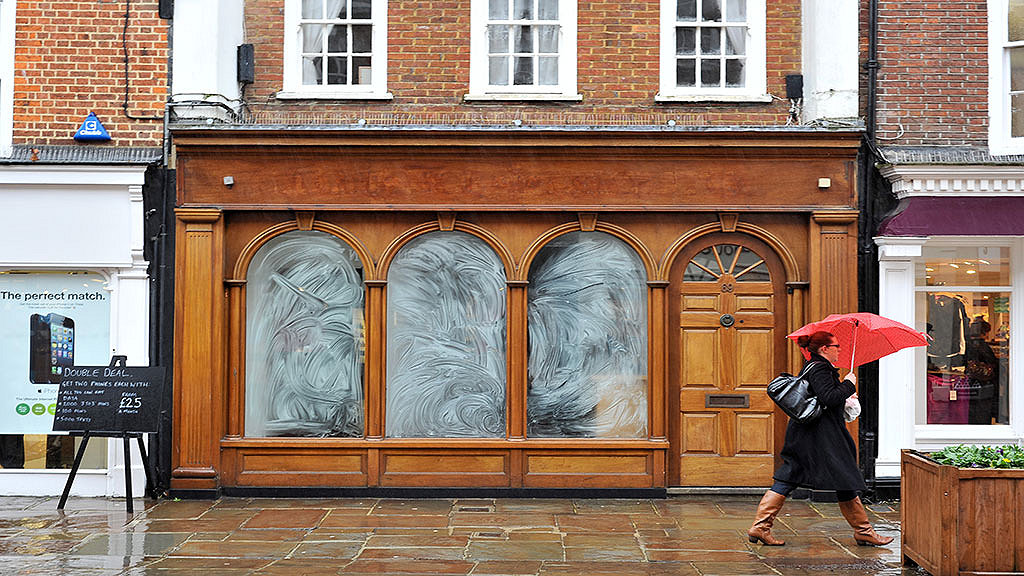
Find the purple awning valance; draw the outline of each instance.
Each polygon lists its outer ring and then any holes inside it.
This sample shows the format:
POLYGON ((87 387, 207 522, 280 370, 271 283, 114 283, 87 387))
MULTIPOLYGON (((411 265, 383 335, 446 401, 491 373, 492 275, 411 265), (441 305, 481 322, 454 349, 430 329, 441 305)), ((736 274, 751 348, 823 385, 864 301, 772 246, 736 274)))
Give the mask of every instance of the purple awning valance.
POLYGON ((902 199, 895 212, 882 221, 879 230, 879 236, 925 236, 948 235, 989 236, 998 235, 1024 235, 1024 197, 993 196, 981 197, 950 197, 921 196, 902 199))

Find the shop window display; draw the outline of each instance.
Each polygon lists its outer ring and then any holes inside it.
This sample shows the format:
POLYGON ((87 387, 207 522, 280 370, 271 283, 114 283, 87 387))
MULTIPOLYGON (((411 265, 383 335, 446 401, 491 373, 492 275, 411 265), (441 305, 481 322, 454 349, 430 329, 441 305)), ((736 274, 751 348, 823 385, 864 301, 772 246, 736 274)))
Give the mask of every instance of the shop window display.
MULTIPOLYGON (((110 295, 105 277, 95 272, 86 271, 44 272, 11 270, 0 272, 0 350, 0 389, 5 417, 0 420, 0 468, 36 470, 70 468, 81 438, 51 433, 57 393, 66 368, 76 365, 107 365, 110 352, 110 295)), ((81 467, 87 469, 106 469, 106 443, 94 443, 86 449, 81 467)))
POLYGON ((636 253, 621 240, 601 232, 574 232, 555 239, 539 252, 530 269, 528 295, 528 321, 529 355, 528 359, 527 434, 533 437, 556 437, 641 438, 647 435, 647 293, 645 269, 636 253))
POLYGON ((387 328, 386 436, 400 438, 435 437, 505 437, 506 343, 506 277, 503 264, 492 248, 479 238, 460 232, 434 232, 413 239, 398 252, 388 271, 387 300, 387 328))
POLYGON ((916 270, 918 323, 932 339, 920 352, 925 358, 925 381, 919 395, 925 409, 924 424, 1007 424, 1009 420, 1008 398, 1011 283, 1009 249, 1004 247, 926 247, 916 270))
MULTIPOLYGON (((76 453, 81 442, 81 438, 66 435, 2 434, 0 438, 0 469, 64 469, 71 468, 76 453)), ((85 469, 106 469, 106 443, 94 442, 87 446, 80 468, 85 469)))

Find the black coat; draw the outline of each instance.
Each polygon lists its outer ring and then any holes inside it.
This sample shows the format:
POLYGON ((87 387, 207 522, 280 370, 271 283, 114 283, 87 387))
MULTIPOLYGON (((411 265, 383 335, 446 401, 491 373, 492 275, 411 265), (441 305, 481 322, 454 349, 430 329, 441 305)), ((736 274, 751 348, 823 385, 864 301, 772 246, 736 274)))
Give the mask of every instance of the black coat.
POLYGON ((808 423, 800 423, 790 419, 787 429, 784 444, 781 451, 782 465, 775 471, 774 478, 787 483, 822 490, 864 491, 866 487, 857 464, 856 446, 845 425, 843 410, 846 399, 856 392, 855 386, 847 380, 839 381, 838 370, 820 355, 812 355, 808 363, 816 362, 805 375, 819 401, 825 408, 820 418, 808 423))

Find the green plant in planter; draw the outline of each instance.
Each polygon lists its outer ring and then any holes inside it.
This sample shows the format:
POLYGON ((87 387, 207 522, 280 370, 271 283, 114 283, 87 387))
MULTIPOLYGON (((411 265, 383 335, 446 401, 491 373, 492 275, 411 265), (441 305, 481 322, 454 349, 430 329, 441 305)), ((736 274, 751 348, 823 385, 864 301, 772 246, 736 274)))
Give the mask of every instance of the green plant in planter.
POLYGON ((965 468, 998 468, 1003 469, 1024 468, 1024 447, 1012 445, 996 446, 978 446, 958 445, 948 447, 936 452, 931 453, 930 457, 941 464, 965 468))

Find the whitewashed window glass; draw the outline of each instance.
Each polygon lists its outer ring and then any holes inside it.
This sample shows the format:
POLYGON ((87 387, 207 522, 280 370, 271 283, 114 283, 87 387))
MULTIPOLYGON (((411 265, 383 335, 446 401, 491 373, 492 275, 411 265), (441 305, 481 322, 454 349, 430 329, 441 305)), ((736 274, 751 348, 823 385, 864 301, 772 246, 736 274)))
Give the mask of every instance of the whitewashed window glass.
POLYGON ((576 95, 576 3, 568 0, 474 0, 472 8, 471 83, 470 92, 475 94, 494 93, 527 94, 531 93, 576 95))
POLYGON ((363 436, 364 307, 363 265, 354 250, 339 238, 317 231, 294 231, 276 237, 260 248, 250 264, 246 286, 245 436, 358 437, 363 436))
POLYGON ((333 95, 369 95, 386 92, 386 71, 387 3, 382 0, 289 0, 286 4, 286 29, 291 30, 294 35, 286 35, 285 54, 285 92, 333 95))
POLYGON ((527 434, 532 437, 569 438, 642 438, 647 436, 647 290, 645 269, 637 254, 621 240, 602 232, 574 232, 554 239, 539 252, 530 268, 528 295, 528 359, 527 434))
POLYGON ((387 282, 387 325, 386 436, 391 437, 505 437, 506 384, 506 277, 503 264, 491 247, 479 238, 460 232, 434 232, 413 239, 399 251, 389 268, 387 282))
POLYGON ((764 0, 662 0, 662 81, 661 96, 708 94, 757 96, 765 92, 765 73, 764 0))

